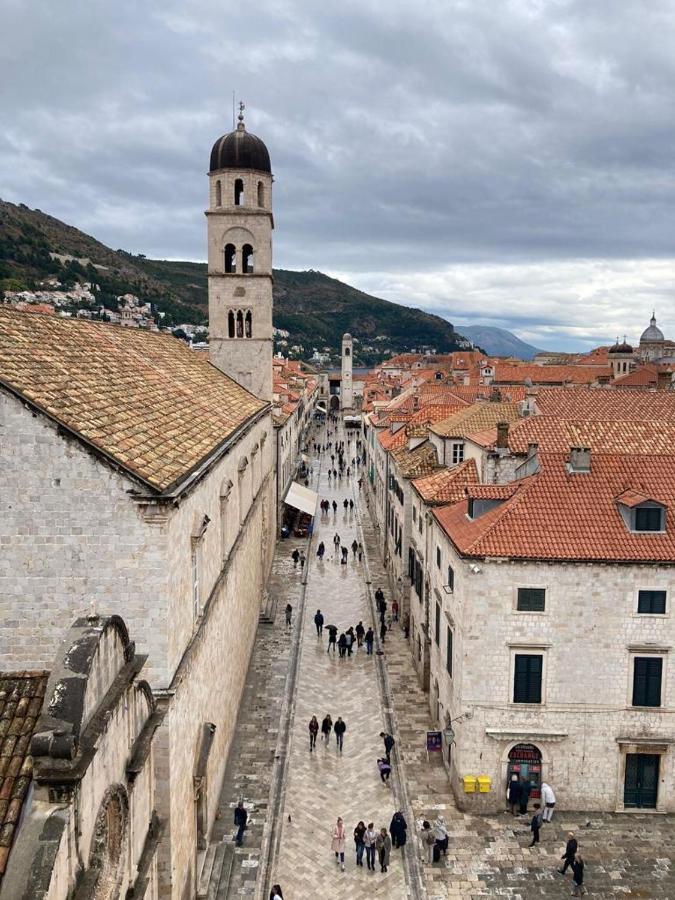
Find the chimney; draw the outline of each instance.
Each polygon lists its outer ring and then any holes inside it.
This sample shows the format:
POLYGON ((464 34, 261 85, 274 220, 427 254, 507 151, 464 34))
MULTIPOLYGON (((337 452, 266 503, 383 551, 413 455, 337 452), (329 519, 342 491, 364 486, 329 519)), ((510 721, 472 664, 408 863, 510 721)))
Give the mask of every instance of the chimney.
POLYGON ((508 449, 509 443, 508 444, 509 432, 509 422, 499 422, 497 425, 497 432, 496 447, 500 449, 508 449))
POLYGON ((570 450, 568 465, 568 471, 571 473, 589 473, 591 469, 591 452, 590 448, 576 447, 571 447, 570 450))
POLYGON ((659 371, 657 374, 657 390, 670 390, 672 383, 672 379, 671 372, 667 371, 659 371))
POLYGON ((533 457, 537 456, 538 452, 538 443, 528 443, 527 458, 528 460, 533 458, 533 457))

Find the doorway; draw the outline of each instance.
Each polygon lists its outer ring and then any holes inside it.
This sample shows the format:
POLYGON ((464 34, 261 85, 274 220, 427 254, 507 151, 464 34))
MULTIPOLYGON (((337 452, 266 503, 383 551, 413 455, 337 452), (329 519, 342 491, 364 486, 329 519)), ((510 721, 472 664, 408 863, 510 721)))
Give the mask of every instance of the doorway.
POLYGON ((627 754, 626 759, 624 789, 624 808, 656 808, 658 787, 660 756, 651 754, 627 754))
POLYGON ((538 800, 540 796, 542 757, 541 752, 537 746, 532 744, 517 744, 509 752, 507 772, 507 784, 511 781, 511 777, 514 773, 522 779, 528 778, 532 786, 530 796, 531 800, 538 800))

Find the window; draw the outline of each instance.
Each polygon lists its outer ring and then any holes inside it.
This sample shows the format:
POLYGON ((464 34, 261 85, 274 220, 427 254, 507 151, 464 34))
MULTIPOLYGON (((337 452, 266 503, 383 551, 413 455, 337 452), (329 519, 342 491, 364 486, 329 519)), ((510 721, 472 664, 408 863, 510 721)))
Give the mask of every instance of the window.
POLYGON ((201 546, 199 541, 193 541, 191 560, 192 591, 193 609, 194 618, 197 619, 200 613, 200 566, 201 546))
POLYGON ((423 532, 423 518, 421 514, 419 517, 418 524, 420 536, 423 532))
POLYGON ((661 507, 646 507, 644 506, 635 508, 634 513, 634 530, 642 532, 655 532, 663 530, 662 520, 663 516, 663 511, 661 507))
POLYGON ((662 657, 634 657, 633 685, 632 706, 657 707, 661 706, 661 690, 663 661, 662 657))
POLYGON ((236 338, 242 338, 244 335, 243 314, 241 310, 238 310, 236 316, 236 338))
POLYGON ((252 338, 252 315, 251 311, 247 311, 245 318, 245 329, 244 333, 246 338, 252 338))
POLYGON ((446 629, 446 670, 451 678, 453 674, 453 633, 449 626, 446 629))
POLYGON ((417 519, 417 512, 416 507, 413 506, 412 511, 412 519, 413 523, 416 523, 417 519))
POLYGON ((513 703, 541 703, 542 691, 543 656, 538 654, 515 654, 513 703))
POLYGON ((224 269, 226 274, 236 274, 236 248, 234 244, 229 243, 225 245, 224 254, 224 269))
POLYGON ((451 593, 454 589, 454 571, 453 567, 449 565, 447 573, 447 584, 446 586, 451 593))
POLYGON ((441 566, 441 551, 440 547, 437 546, 436 551, 436 564, 438 569, 440 570, 441 566))
POLYGON ((234 181, 234 205, 239 206, 244 205, 244 184, 242 179, 239 178, 234 181))
POLYGON ((244 244, 242 250, 242 272, 245 274, 253 274, 254 270, 253 257, 253 247, 249 244, 244 244))
POLYGON ((346 347, 344 353, 345 353, 345 357, 350 357, 351 353, 350 348, 348 347, 346 347))
POLYGON ((235 314, 231 309, 228 313, 228 338, 235 338, 235 314))
POLYGON ((637 612, 641 614, 660 614, 662 615, 666 613, 666 590, 640 590, 638 593, 638 607, 637 612))
POLYGON ((222 205, 222 190, 221 181, 217 179, 216 184, 216 206, 219 207, 222 205))
POLYGON ((536 612, 543 612, 545 609, 545 594, 546 592, 544 588, 518 588, 517 601, 517 608, 519 611, 536 612))
POLYGON ((436 643, 440 648, 441 615, 441 606, 437 601, 435 612, 435 640, 436 643))
POLYGON ((463 462, 464 458, 464 443, 452 443, 452 464, 454 465, 463 462))
POLYGON ((264 185, 262 181, 259 181, 257 186, 258 202, 258 207, 265 207, 264 185))

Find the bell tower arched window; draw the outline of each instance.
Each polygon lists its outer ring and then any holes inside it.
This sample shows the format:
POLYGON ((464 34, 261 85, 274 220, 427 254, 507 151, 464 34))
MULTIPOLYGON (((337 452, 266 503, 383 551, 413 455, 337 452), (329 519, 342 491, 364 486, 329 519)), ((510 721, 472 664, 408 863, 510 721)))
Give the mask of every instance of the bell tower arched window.
POLYGON ((258 182, 257 190, 258 198, 257 196, 258 203, 258 207, 265 207, 264 185, 262 181, 258 182))
POLYGON ((228 338, 235 338, 235 317, 234 313, 231 309, 228 313, 228 338))
POLYGON ((244 244, 242 250, 242 272, 245 274, 252 274, 254 270, 253 265, 253 247, 249 244, 244 244))
POLYGON ((250 310, 246 312, 245 321, 245 338, 252 338, 252 314, 250 310))
POLYGON ((351 355, 351 352, 349 347, 346 347, 345 350, 345 356, 348 357, 351 355))
POLYGON ((224 267, 225 273, 232 274, 236 274, 236 248, 234 244, 229 243, 225 245, 224 254, 224 267))
POLYGON ((236 337, 241 339, 244 335, 244 330, 243 315, 242 311, 238 311, 236 315, 236 337))
POLYGON ((215 202, 217 207, 222 207, 222 188, 221 181, 217 179, 216 183, 215 198, 215 202))
POLYGON ((234 206, 243 206, 245 201, 244 190, 244 184, 242 178, 236 178, 234 184, 234 206))

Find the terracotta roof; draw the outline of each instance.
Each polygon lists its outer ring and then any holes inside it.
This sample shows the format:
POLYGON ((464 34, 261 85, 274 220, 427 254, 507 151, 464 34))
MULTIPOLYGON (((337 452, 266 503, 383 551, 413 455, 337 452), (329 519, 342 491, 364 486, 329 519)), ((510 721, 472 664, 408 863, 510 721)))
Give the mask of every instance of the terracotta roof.
POLYGON ((500 422, 516 422, 519 417, 518 403, 490 402, 483 401, 474 404, 461 410, 447 419, 432 425, 432 431, 436 434, 443 437, 470 437, 473 433, 480 432, 500 422))
POLYGON ((164 491, 180 482, 248 419, 264 408, 265 404, 223 374, 204 357, 191 351, 183 342, 167 335, 81 320, 27 314, 0 307, 0 382, 86 440, 157 491, 164 491))
MULTIPOLYGON (((515 453, 526 453, 529 443, 537 443, 540 451, 565 453, 573 446, 588 447, 595 453, 650 455, 671 455, 675 450, 675 420, 667 421, 657 419, 648 421, 622 420, 605 421, 558 418, 554 416, 534 416, 522 420, 509 430, 509 447, 515 453)), ((493 443, 497 432, 492 431, 493 443)))
POLYGON ((469 459, 451 469, 444 468, 431 474, 414 479, 412 485, 425 502, 431 505, 444 504, 457 502, 465 496, 467 486, 478 482, 478 470, 474 459, 469 459))
POLYGON ((396 464, 400 475, 405 478, 411 479, 429 474, 438 468, 438 462, 435 448, 430 443, 426 442, 411 451, 404 447, 392 451, 392 457, 396 464))
POLYGON ((527 377, 534 384, 593 384, 602 376, 610 377, 611 371, 608 367, 598 366, 554 365, 547 366, 531 365, 517 365, 497 364, 495 368, 494 383, 523 383, 527 377))
POLYGON ((545 415, 551 415, 563 418, 590 421, 647 421, 657 419, 675 421, 675 392, 656 392, 622 391, 603 388, 573 388, 564 390, 541 389, 536 393, 536 410, 545 415))
POLYGON ((630 489, 623 492, 616 498, 616 502, 628 507, 633 508, 641 504, 649 501, 653 499, 638 491, 630 489))
POLYGON ((0 886, 20 818, 23 804, 32 778, 33 762, 29 752, 32 735, 42 708, 48 677, 47 672, 26 672, 0 673, 0 886))
POLYGON ((378 434, 378 440, 384 450, 393 450, 397 448, 405 447, 407 444, 407 437, 405 428, 401 427, 398 431, 392 433, 389 429, 378 434))
POLYGON ((613 381, 613 386, 618 388, 633 387, 656 387, 658 383, 658 376, 657 369, 647 365, 645 365, 625 375, 619 377, 613 381))
POLYGON ((468 496, 474 499, 501 500, 510 499, 521 487, 523 482, 519 481, 502 484, 473 484, 468 489, 468 496))
POLYGON ((434 510, 435 516, 461 554, 470 557, 494 557, 580 561, 646 562, 675 563, 675 457, 639 457, 624 455, 592 456, 590 473, 569 474, 566 454, 540 454, 540 473, 515 484, 517 488, 513 496, 473 521, 467 519, 466 501, 434 510), (626 526, 618 508, 617 499, 628 491, 654 498, 667 507, 665 533, 631 532, 626 526))

